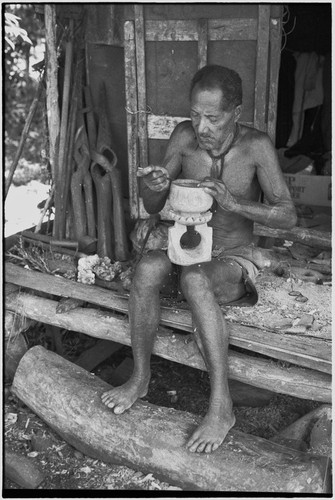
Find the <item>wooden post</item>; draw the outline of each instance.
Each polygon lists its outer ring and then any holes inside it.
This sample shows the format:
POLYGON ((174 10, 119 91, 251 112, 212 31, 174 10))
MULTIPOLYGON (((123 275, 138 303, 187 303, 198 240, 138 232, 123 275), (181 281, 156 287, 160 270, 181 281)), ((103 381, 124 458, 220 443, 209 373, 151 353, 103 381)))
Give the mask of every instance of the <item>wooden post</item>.
POLYGON ((269 29, 270 7, 269 5, 263 5, 259 4, 258 7, 259 11, 258 20, 258 29, 257 44, 256 63, 255 86, 254 120, 254 127, 262 131, 266 131, 266 108, 267 96, 268 66, 269 40, 269 29))
POLYGON ((116 415, 101 402, 101 394, 111 387, 99 378, 40 346, 34 346, 23 358, 16 373, 12 388, 13 393, 27 405, 64 439, 81 452, 108 463, 118 463, 146 473, 153 473, 159 478, 187 489, 195 490, 261 492, 323 493, 327 462, 326 458, 301 453, 254 436, 231 430, 223 444, 212 454, 191 453, 185 448, 186 441, 202 419, 195 415, 138 401, 132 408, 121 415, 116 415))
MULTIPOLYGON (((60 191, 58 165, 58 153, 60 126, 60 117, 58 101, 58 65, 57 56, 56 33, 56 4, 45 4, 44 8, 45 14, 45 27, 46 49, 46 102, 48 123, 49 137, 49 158, 53 182, 55 186, 55 206, 57 210, 60 191)), ((55 236, 57 233, 54 223, 53 232, 55 236)))
POLYGON ((132 218, 139 218, 139 200, 138 187, 137 172, 139 156, 138 147, 138 140, 137 136, 139 127, 138 118, 137 79, 135 61, 136 56, 135 47, 134 21, 126 21, 124 27, 124 34, 125 46, 124 50, 125 70, 126 107, 127 119, 128 160, 129 192, 130 211, 132 218))

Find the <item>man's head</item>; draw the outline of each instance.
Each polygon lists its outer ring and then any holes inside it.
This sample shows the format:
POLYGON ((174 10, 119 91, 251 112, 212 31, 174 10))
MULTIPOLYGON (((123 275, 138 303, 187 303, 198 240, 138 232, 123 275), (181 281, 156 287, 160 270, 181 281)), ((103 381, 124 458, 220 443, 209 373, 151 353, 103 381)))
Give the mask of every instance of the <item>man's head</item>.
POLYGON ((197 72, 192 80, 190 92, 191 109, 190 112, 192 123, 200 149, 212 150, 213 154, 219 154, 223 152, 227 144, 234 136, 236 124, 241 114, 242 92, 242 87, 241 80, 238 74, 234 71, 224 67, 215 65, 212 65, 204 67, 197 72))
POLYGON ((226 111, 242 104, 242 82, 240 76, 235 71, 225 67, 217 65, 207 65, 200 69, 194 76, 191 83, 190 96, 192 98, 193 89, 202 90, 210 90, 217 89, 222 91, 222 110, 226 111))

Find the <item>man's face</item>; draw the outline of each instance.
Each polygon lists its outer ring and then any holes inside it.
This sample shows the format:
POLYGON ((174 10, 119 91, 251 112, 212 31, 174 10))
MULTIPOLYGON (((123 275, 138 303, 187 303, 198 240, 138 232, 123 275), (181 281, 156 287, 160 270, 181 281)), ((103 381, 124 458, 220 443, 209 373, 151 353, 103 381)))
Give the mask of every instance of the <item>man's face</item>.
POLYGON ((222 108, 222 91, 219 89, 201 89, 194 87, 191 97, 191 108, 190 115, 199 145, 201 149, 219 151, 230 133, 234 133, 235 128, 235 124, 239 117, 241 110, 241 106, 233 106, 225 111, 222 108))

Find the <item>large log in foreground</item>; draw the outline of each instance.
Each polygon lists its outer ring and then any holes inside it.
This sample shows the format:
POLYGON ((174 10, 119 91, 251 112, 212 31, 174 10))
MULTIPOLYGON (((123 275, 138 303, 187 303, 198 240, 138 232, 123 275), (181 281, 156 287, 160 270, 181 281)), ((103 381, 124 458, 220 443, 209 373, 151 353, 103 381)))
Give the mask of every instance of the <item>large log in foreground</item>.
POLYGON ((142 472, 155 474, 158 478, 190 490, 322 493, 327 462, 324 458, 295 451, 260 438, 232 430, 221 447, 211 455, 191 453, 185 447, 185 443, 200 419, 191 414, 138 401, 129 411, 117 416, 101 402, 100 396, 110 385, 81 368, 40 346, 36 346, 29 350, 20 362, 12 387, 14 394, 70 444, 85 454, 105 462, 126 465, 142 472))
MULTIPOLYGON (((229 350, 229 377, 233 379, 278 393, 289 394, 296 397, 328 403, 331 401, 331 379, 330 375, 315 371, 296 367, 285 368, 270 360, 245 355, 229 350)), ((7 309, 42 323, 54 325, 68 330, 77 331, 95 337, 114 341, 127 345, 131 345, 129 326, 127 318, 121 319, 107 312, 90 308, 77 308, 67 313, 57 314, 56 309, 58 302, 29 294, 24 292, 15 292, 5 296, 5 304, 7 309)), ((164 358, 202 370, 207 370, 198 348, 192 336, 186 336, 161 327, 158 330, 154 346, 153 353, 164 358)))

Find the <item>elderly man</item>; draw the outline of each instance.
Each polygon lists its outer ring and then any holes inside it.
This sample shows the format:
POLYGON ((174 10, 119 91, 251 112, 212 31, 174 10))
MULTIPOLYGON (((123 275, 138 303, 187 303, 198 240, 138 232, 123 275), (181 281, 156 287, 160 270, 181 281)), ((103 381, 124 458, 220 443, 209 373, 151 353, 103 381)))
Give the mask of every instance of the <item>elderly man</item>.
MULTIPOLYGON (((219 304, 239 303, 245 299, 251 304, 258 300, 253 282, 262 264, 260 253, 252 244, 254 222, 276 228, 292 228, 296 223, 296 212, 279 166, 275 149, 267 134, 237 123, 241 115, 242 95, 241 77, 234 71, 218 65, 209 65, 198 71, 193 78, 190 91, 190 119, 177 125, 170 138, 164 160, 161 167, 149 166, 142 170, 144 206, 149 213, 157 213, 163 208, 169 193, 171 179, 182 178, 198 180, 201 187, 214 198, 213 215, 210 224, 213 228, 212 261, 183 267, 179 271, 179 285, 190 307, 196 329, 196 339, 209 373, 211 391, 208 411, 200 425, 195 430, 186 445, 189 451, 210 453, 218 448, 235 422, 233 407, 228 385, 228 329, 219 304), (265 202, 260 201, 260 192, 264 192, 265 202)), ((168 276, 172 274, 173 265, 163 250, 150 251, 139 263, 133 281, 129 302, 130 323, 134 366, 133 374, 126 383, 103 394, 102 401, 117 414, 123 413, 138 399, 147 394, 150 377, 150 359, 160 316, 160 291, 168 276)))

